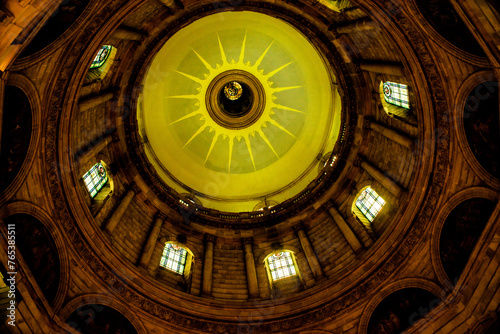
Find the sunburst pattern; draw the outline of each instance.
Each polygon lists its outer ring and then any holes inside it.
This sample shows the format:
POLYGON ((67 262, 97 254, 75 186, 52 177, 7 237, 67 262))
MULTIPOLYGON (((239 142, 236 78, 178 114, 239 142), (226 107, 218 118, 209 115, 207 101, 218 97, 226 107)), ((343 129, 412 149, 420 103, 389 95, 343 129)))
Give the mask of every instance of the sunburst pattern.
POLYGON ((275 141, 269 136, 269 127, 275 127, 288 136, 293 144, 297 140, 296 136, 291 129, 287 129, 286 122, 282 124, 273 116, 278 109, 290 114, 306 114, 306 111, 297 109, 292 105, 284 105, 279 103, 276 93, 291 90, 299 90, 304 88, 298 85, 278 87, 273 81, 273 77, 291 66, 293 61, 286 62, 265 74, 261 65, 269 51, 273 48, 273 40, 252 65, 245 57, 247 34, 245 32, 238 58, 229 60, 219 34, 217 37, 218 47, 220 54, 220 60, 215 64, 210 64, 203 55, 192 48, 193 52, 205 68, 204 78, 177 70, 175 73, 192 81, 197 85, 195 93, 167 96, 166 99, 192 99, 198 108, 177 119, 172 120, 168 126, 173 127, 185 121, 197 121, 199 126, 193 134, 186 139, 182 149, 187 149, 202 133, 211 135, 210 144, 204 149, 203 166, 211 168, 209 161, 215 148, 227 151, 217 156, 223 156, 228 159, 219 172, 224 170, 228 173, 236 173, 246 169, 237 168, 241 163, 241 158, 236 165, 233 159, 233 153, 236 145, 241 146, 241 141, 244 141, 244 154, 248 163, 252 163, 250 173, 266 166, 261 164, 257 166, 256 162, 262 149, 257 149, 256 140, 260 138, 276 158, 269 161, 268 165, 282 156, 285 152, 277 150, 275 141), (205 103, 205 97, 210 83, 220 74, 232 70, 240 70, 248 72, 257 78, 264 88, 266 104, 263 113, 255 123, 246 128, 234 130, 225 128, 215 122, 208 113, 205 103))
POLYGON ((138 102, 137 121, 147 157, 162 180, 176 192, 196 194, 203 206, 223 211, 250 211, 265 198, 279 203, 294 196, 314 180, 317 175, 318 158, 334 146, 340 127, 340 96, 332 83, 336 80, 325 64, 325 60, 311 42, 290 24, 265 14, 247 11, 236 11, 208 15, 189 24, 168 38, 149 65, 138 102), (227 104, 223 91, 226 83, 238 81, 247 92, 237 104, 227 104))

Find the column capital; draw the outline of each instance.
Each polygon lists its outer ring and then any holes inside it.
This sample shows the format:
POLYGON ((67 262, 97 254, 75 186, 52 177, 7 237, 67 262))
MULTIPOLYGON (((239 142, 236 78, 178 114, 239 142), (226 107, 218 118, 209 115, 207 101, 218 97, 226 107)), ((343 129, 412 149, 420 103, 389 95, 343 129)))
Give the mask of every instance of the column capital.
POLYGON ((245 238, 241 239, 243 245, 253 245, 254 240, 253 237, 247 237, 249 238, 245 238))
POLYGON ((297 223, 297 224, 293 226, 293 230, 297 233, 304 230, 304 226, 303 222, 301 222, 297 223))
POLYGON ((135 192, 133 193, 137 194, 141 192, 141 189, 134 183, 133 183, 129 185, 129 190, 135 192))
POLYGON ((363 120, 364 123, 363 126, 365 129, 369 129, 370 128, 373 121, 374 120, 370 117, 365 117, 363 120))
POLYGON ((210 243, 215 244, 216 236, 214 236, 209 234, 205 234, 204 236, 204 240, 206 243, 210 243))
POLYGON ((356 167, 361 167, 362 163, 364 162, 364 158, 358 155, 355 160, 353 164, 356 167))
POLYGON ((155 216, 155 220, 158 219, 163 221, 163 222, 167 220, 167 215, 162 212, 157 212, 155 216))
POLYGON ((327 202, 323 204, 324 208, 328 211, 333 208, 334 208, 334 202, 332 200, 328 200, 327 202))
POLYGON ((354 67, 354 71, 356 74, 360 74, 362 72, 361 65, 359 61, 354 61, 356 62, 353 62, 354 67))

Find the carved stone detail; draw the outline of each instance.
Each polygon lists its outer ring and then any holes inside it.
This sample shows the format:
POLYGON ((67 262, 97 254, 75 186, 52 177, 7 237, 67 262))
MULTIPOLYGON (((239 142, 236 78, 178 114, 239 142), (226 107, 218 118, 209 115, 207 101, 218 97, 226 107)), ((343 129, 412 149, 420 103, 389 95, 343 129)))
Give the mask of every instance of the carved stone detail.
MULTIPOLYGON (((64 59, 59 68, 60 73, 55 83, 51 98, 48 104, 48 116, 46 120, 46 139, 45 152, 47 181, 57 217, 69 241, 80 256, 85 259, 86 265, 94 272, 96 279, 106 286, 111 293, 124 299, 133 307, 140 309, 160 319, 178 326, 208 333, 237 333, 241 325, 227 322, 196 318, 179 312, 174 309, 152 301, 137 293, 132 286, 127 285, 118 280, 115 273, 93 251, 75 222, 65 199, 59 174, 58 153, 58 129, 61 106, 66 90, 71 79, 70 74, 87 48, 88 36, 95 33, 107 21, 108 17, 124 4, 125 0, 115 0, 106 3, 107 8, 90 22, 86 30, 75 36, 70 55, 64 59)), ((436 146, 436 157, 434 173, 428 189, 428 199, 411 225, 408 238, 394 250, 393 254, 378 271, 373 273, 370 278, 340 297, 319 307, 306 311, 302 311, 297 316, 284 319, 244 324, 251 333, 269 333, 290 330, 326 319, 349 307, 385 281, 394 270, 404 263, 408 255, 419 241, 436 206, 436 201, 442 191, 449 164, 448 157, 449 141, 437 141, 436 146)), ((405 17, 402 12, 387 12, 383 9, 391 7, 392 1, 381 1, 378 8, 381 15, 393 15, 390 19, 393 24, 398 26, 413 47, 427 77, 435 109, 437 126, 443 135, 449 135, 450 123, 446 114, 447 106, 446 102, 436 103, 436 101, 446 101, 445 91, 435 63, 429 53, 425 40, 414 27, 412 21, 405 17)), ((245 1, 246 6, 262 6, 275 11, 279 10, 301 22, 305 19, 267 2, 264 6, 255 1, 245 1)), ((166 202, 170 202, 164 194, 158 197, 166 202)), ((194 9, 194 13, 201 14, 206 8, 199 12, 194 9)), ((349 115, 354 117, 351 121, 356 122, 356 115, 349 115)), ((344 102, 354 104, 354 99, 344 102)), ((174 23, 181 26, 181 19, 174 23)), ((209 236, 214 241, 216 237, 209 236)), ((155 187, 156 191, 163 192, 155 187)))

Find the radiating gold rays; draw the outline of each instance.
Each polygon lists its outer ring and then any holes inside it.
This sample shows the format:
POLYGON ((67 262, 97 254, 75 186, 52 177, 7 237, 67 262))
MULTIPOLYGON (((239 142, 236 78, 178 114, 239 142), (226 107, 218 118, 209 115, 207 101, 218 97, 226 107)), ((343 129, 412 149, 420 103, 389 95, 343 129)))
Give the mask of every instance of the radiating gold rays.
POLYGON ((221 63, 211 64, 200 53, 192 48, 193 52, 209 73, 202 79, 195 75, 175 70, 178 74, 198 84, 197 94, 174 95, 166 98, 171 99, 190 99, 197 100, 196 104, 199 108, 171 122, 171 126, 182 121, 198 116, 203 123, 185 143, 183 149, 187 146, 208 128, 209 133, 215 132, 212 138, 204 159, 204 165, 206 165, 219 139, 229 138, 228 151, 227 173, 231 173, 231 169, 234 141, 243 139, 249 155, 249 162, 255 172, 256 169, 257 153, 252 149, 251 138, 255 138, 258 134, 276 157, 280 158, 272 139, 267 137, 263 130, 271 124, 295 141, 296 137, 291 130, 286 128, 286 124, 282 124, 271 117, 274 113, 274 109, 279 109, 287 112, 305 114, 305 111, 273 102, 278 98, 273 94, 286 91, 299 89, 304 86, 274 87, 271 78, 289 67, 294 62, 288 62, 265 74, 260 67, 266 56, 272 48, 274 41, 263 51, 252 66, 248 60, 245 64, 245 56, 247 40, 247 34, 245 33, 237 62, 234 58, 229 61, 220 37, 217 34, 217 39, 221 63), (254 75, 263 86, 266 96, 266 105, 263 113, 257 122, 246 128, 234 130, 225 128, 216 123, 209 115, 205 103, 205 97, 208 86, 216 76, 228 70, 244 70, 254 75))

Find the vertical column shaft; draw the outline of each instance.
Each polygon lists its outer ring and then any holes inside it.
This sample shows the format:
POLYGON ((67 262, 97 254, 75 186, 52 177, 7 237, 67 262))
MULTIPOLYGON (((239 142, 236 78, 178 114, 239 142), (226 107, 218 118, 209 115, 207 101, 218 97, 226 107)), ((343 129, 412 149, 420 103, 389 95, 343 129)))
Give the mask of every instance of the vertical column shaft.
POLYGON ((89 143, 86 148, 86 150, 82 150, 76 154, 76 157, 75 157, 80 165, 83 165, 94 158, 113 141, 112 134, 107 135, 99 138, 97 141, 89 143))
POLYGON ((344 219, 333 205, 334 204, 329 203, 327 209, 332 218, 342 234, 347 242, 356 253, 363 249, 363 247, 359 239, 351 229, 344 219))
POLYGON ((253 251, 253 238, 247 238, 243 240, 245 256, 246 272, 248 288, 250 298, 254 298, 259 297, 259 292, 257 276, 253 251))
POLYGON ((372 177, 393 194, 398 199, 403 190, 397 183, 388 177, 382 172, 378 169, 365 161, 362 161, 360 165, 365 171, 369 173, 372 177))
POLYGON ((112 92, 107 92, 96 96, 88 98, 83 99, 78 102, 78 106, 80 111, 81 112, 85 111, 97 106, 110 100, 113 99, 115 94, 112 92))
POLYGON ((301 223, 293 227, 297 234, 303 250, 305 254, 310 267, 313 274, 316 279, 320 278, 324 276, 321 266, 319 262, 312 246, 304 230, 304 225, 301 223))
POLYGON ((112 37, 119 39, 126 40, 132 40, 136 41, 141 40, 142 36, 142 34, 129 28, 121 27, 119 27, 113 32, 112 37))
POLYGON ((395 142, 400 144, 405 147, 411 150, 413 147, 414 143, 412 139, 405 136, 393 130, 375 122, 371 121, 369 125, 370 128, 381 134, 387 138, 395 142))
POLYGON ((155 219, 154 224, 151 230, 145 245, 144 246, 140 259, 139 264, 144 266, 148 266, 151 260, 154 249, 160 233, 161 228, 163 224, 163 219, 159 217, 155 219))
POLYGON ((360 69, 366 71, 376 73, 391 75, 400 76, 404 76, 405 74, 403 65, 399 64, 395 64, 375 63, 360 63, 360 69))
POLYGON ((213 257, 214 249, 215 237, 210 235, 205 235, 205 244, 204 263, 203 268, 202 291, 202 296, 211 296, 212 294, 213 267, 213 257))
POLYGON ((108 221, 104 229, 110 233, 112 233, 116 227, 123 216, 135 195, 135 194, 134 190, 130 189, 121 201, 118 207, 114 212, 110 219, 108 221))
POLYGON ((377 24, 369 18, 367 17, 357 20, 353 21, 346 25, 343 25, 336 27, 336 31, 340 34, 345 33, 350 33, 356 31, 361 31, 372 30, 376 28, 377 24))

